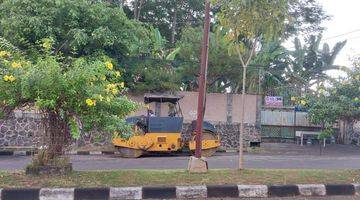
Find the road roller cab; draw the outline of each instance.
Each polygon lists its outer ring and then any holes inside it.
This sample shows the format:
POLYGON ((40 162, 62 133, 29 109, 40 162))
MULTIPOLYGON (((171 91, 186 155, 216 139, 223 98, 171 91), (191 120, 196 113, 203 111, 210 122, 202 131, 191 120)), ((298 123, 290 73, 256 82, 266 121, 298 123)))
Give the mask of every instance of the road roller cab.
MULTIPOLYGON (((139 157, 144 154, 154 152, 152 153, 159 152, 168 153, 181 151, 184 147, 188 147, 190 150, 194 150, 194 136, 191 137, 190 141, 183 141, 181 136, 183 127, 183 120, 184 120, 181 108, 179 102, 184 96, 157 94, 145 94, 144 99, 144 104, 157 103, 165 103, 169 105, 168 116, 155 116, 154 112, 147 105, 147 115, 132 117, 126 119, 127 123, 133 126, 133 133, 131 137, 127 139, 119 138, 114 138, 113 141, 114 146, 118 149, 121 156, 130 158, 139 157)), ((203 149, 206 154, 212 154, 204 156, 211 156, 216 150, 216 149, 220 144, 218 135, 214 131, 209 136, 207 131, 205 130, 203 136, 203 149), (206 151, 206 149, 211 149, 211 151, 206 151)))

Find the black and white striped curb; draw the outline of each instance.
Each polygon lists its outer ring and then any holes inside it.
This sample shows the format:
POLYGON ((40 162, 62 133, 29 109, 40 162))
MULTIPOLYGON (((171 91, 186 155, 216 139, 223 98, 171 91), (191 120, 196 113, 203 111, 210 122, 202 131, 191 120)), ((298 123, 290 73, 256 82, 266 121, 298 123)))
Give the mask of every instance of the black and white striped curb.
POLYGON ((216 185, 161 187, 123 187, 117 188, 113 187, 109 188, 52 188, 30 189, 0 189, 0 200, 17 200, 21 199, 32 200, 101 200, 140 199, 190 199, 213 198, 256 198, 279 197, 306 196, 356 195, 360 197, 360 184, 305 184, 303 185, 274 185, 270 186, 262 185, 216 185))
POLYGON ((36 152, 35 151, 29 150, 24 151, 20 150, 21 151, 13 150, 0 150, 0 156, 27 156, 32 155, 36 152))

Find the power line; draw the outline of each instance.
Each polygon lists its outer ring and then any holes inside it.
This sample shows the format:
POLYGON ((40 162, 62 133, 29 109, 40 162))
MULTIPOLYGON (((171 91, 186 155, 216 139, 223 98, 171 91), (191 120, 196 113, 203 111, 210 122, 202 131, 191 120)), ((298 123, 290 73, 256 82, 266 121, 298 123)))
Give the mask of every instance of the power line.
POLYGON ((323 39, 323 40, 327 40, 336 38, 350 34, 357 32, 360 32, 360 29, 358 29, 348 32, 333 36, 323 39))

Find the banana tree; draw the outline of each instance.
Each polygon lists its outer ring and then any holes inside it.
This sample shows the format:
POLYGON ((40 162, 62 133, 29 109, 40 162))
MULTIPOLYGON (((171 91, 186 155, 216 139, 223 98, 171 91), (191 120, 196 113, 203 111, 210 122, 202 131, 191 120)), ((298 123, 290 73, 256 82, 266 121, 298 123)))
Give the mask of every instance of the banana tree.
POLYGON ((322 38, 321 34, 317 36, 310 36, 306 44, 302 45, 299 38, 295 38, 294 44, 295 46, 295 51, 290 52, 291 60, 286 70, 285 74, 287 78, 288 83, 293 86, 297 88, 301 91, 309 91, 312 86, 322 84, 326 80, 330 78, 326 73, 327 71, 332 70, 340 69, 341 66, 333 64, 336 58, 342 49, 346 45, 346 41, 338 42, 334 46, 331 50, 328 44, 324 43, 322 48, 320 48, 320 43, 322 38))

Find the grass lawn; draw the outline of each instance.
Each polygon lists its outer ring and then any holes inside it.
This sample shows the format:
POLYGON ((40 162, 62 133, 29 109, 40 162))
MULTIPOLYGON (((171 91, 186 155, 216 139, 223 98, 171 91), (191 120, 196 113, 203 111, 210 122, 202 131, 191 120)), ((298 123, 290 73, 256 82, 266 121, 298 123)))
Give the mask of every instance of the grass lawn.
POLYGON ((192 174, 183 170, 118 170, 116 171, 102 171, 80 172, 74 172, 67 176, 56 177, 38 176, 26 176, 23 171, 11 172, 0 171, 0 188, 29 187, 98 187, 142 186, 147 186, 164 185, 168 186, 183 185, 214 184, 294 184, 337 183, 360 183, 360 170, 246 170, 242 171, 232 170, 212 170, 208 173, 204 174, 192 174))

